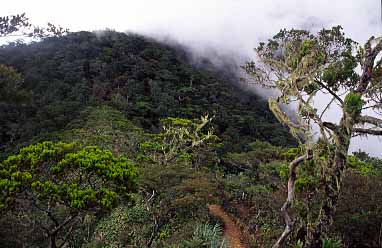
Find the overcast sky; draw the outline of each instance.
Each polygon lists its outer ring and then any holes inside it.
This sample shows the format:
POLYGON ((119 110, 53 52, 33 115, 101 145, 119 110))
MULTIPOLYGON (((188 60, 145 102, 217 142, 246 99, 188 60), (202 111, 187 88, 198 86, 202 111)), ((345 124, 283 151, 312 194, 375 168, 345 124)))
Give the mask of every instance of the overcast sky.
POLYGON ((93 30, 107 28, 111 28, 121 31, 129 30, 147 34, 168 35, 182 42, 192 43, 196 46, 205 45, 223 47, 240 52, 250 52, 259 40, 268 37, 284 27, 318 28, 341 24, 352 38, 359 41, 363 41, 372 34, 376 34, 382 30, 380 23, 380 0, 374 0, 186 0, 63 0, 14 0, 1 3, 0 16, 23 12, 27 13, 34 23, 40 23, 53 22, 69 28, 73 31, 80 30, 93 30))
MULTIPOLYGON (((348 35, 355 40, 362 43, 372 35, 378 36, 382 31, 380 12, 380 0, 186 0, 91 0, 68 0, 62 1, 48 0, 14 0, 1 3, 0 16, 15 14, 25 12, 34 24, 42 24, 51 22, 68 28, 72 31, 83 30, 98 30, 108 28, 115 29, 119 31, 131 31, 157 37, 169 37, 189 46, 199 53, 205 52, 212 48, 219 50, 224 54, 235 54, 239 57, 253 55, 252 50, 260 40, 264 40, 274 34, 282 28, 304 28, 315 30, 340 24, 348 35)), ((353 150, 360 148, 369 152, 374 155, 382 155, 381 141, 374 137, 367 142, 358 140, 351 145, 353 150)))

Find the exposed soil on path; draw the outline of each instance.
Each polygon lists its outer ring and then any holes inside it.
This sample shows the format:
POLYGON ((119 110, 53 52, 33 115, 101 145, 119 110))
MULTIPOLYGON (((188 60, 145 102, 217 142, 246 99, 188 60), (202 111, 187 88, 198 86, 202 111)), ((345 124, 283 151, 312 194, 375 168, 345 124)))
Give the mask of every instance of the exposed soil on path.
POLYGON ((229 247, 232 248, 250 248, 242 242, 243 236, 240 230, 236 225, 232 217, 224 211, 224 209, 219 205, 209 205, 209 208, 210 214, 216 217, 221 220, 224 224, 224 234, 227 238, 229 242, 229 247))

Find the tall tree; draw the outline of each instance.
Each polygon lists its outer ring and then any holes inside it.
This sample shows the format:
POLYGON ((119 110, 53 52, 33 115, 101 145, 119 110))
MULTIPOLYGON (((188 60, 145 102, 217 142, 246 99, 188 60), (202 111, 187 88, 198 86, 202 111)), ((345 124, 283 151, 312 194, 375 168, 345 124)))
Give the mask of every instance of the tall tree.
POLYGON ((206 126, 213 120, 207 116, 202 116, 200 120, 196 121, 188 120, 190 119, 168 117, 162 120, 162 132, 158 134, 150 135, 151 140, 143 143, 140 146, 142 151, 149 156, 152 161, 162 165, 167 165, 174 161, 180 157, 185 158, 192 158, 192 152, 199 148, 203 147, 203 150, 208 150, 208 146, 212 146, 216 145, 217 137, 213 134, 213 130, 210 129, 205 132, 206 126))
POLYGON ((287 199, 281 210, 286 225, 284 231, 273 247, 280 247, 285 243, 293 229, 295 220, 290 213, 291 208, 295 199, 294 184, 297 176, 296 171, 299 165, 307 160, 313 160, 314 164, 322 169, 322 191, 324 195, 321 201, 321 206, 316 220, 308 225, 305 246, 314 248, 322 246, 322 240, 326 235, 333 218, 339 197, 341 183, 347 164, 347 158, 351 137, 358 135, 382 135, 382 119, 378 118, 382 107, 382 60, 379 56, 382 50, 382 39, 371 37, 363 47, 345 36, 340 25, 329 29, 324 29, 316 34, 303 30, 282 30, 266 43, 261 43, 256 50, 257 58, 256 62, 249 62, 243 67, 255 82, 265 87, 274 88, 279 94, 277 99, 269 98, 269 106, 279 121, 288 126, 291 132, 303 145, 305 153, 295 159, 290 165, 287 199), (297 116, 290 117, 282 111, 281 105, 294 103, 296 107, 297 116), (328 118, 327 113, 330 108, 336 108, 340 119, 337 123, 328 118), (314 142, 313 135, 313 125, 318 127, 320 134, 320 142, 314 142), (322 109, 317 108, 317 98, 327 102, 322 109), (374 114, 370 116, 363 113, 374 109, 374 114))

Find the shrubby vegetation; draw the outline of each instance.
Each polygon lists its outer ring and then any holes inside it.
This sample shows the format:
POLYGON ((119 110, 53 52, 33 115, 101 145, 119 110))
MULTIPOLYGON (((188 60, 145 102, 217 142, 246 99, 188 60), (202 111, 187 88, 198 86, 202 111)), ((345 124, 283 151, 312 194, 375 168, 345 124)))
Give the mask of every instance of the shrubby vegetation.
MULTIPOLYGON (((283 231, 283 220, 279 210, 285 200, 290 162, 307 151, 275 118, 264 101, 257 96, 244 92, 234 84, 235 76, 216 68, 207 60, 199 67, 192 65, 183 47, 165 45, 138 35, 106 31, 100 34, 85 32, 70 33, 62 37, 52 37, 28 44, 12 43, 0 48, 0 208, 0 243, 8 247, 169 247, 229 247, 229 239, 224 237, 224 224, 209 213, 208 206, 217 203, 231 216, 242 232, 242 242, 250 247, 270 247, 283 231)), ((322 240, 321 247, 380 247, 382 161, 361 151, 347 157, 346 173, 330 233, 322 240)), ((324 195, 319 192, 322 182, 322 172, 316 162, 328 160, 328 153, 323 150, 315 155, 319 160, 303 162, 296 170, 294 212, 296 227, 285 244, 294 247, 303 247, 307 224, 315 219, 324 195)), ((344 61, 327 68, 322 76, 327 83, 336 88, 336 81, 343 81, 354 76, 348 68, 353 68, 354 61, 344 53, 344 61), (339 78, 338 70, 346 74, 339 78)), ((308 56, 315 45, 314 40, 308 39, 302 42, 297 59, 290 58, 287 65, 294 69, 304 56, 308 56)), ((349 95, 345 100, 347 113, 359 113, 359 95, 349 95)), ((308 92, 315 91, 315 85, 300 85, 308 92)))
POLYGON ((95 146, 91 146, 82 148, 74 143, 70 144, 64 143, 43 142, 23 148, 19 154, 10 156, 0 163, 0 189, 2 193, 0 200, 0 210, 16 219, 25 217, 24 224, 35 230, 36 237, 41 231, 50 241, 50 247, 63 246, 68 240, 72 232, 76 232, 78 228, 90 219, 103 211, 109 211, 115 207, 122 201, 131 202, 131 194, 137 190, 137 172, 132 162, 123 157, 115 158, 110 151, 104 151, 95 146))

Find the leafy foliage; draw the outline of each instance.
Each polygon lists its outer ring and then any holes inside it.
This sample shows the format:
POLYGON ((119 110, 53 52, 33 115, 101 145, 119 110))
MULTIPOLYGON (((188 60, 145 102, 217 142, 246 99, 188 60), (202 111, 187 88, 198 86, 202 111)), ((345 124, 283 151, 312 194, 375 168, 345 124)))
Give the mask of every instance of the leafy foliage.
MULTIPOLYGON (((216 68, 206 59, 196 65, 192 64, 186 51, 181 47, 165 45, 138 35, 106 31, 100 34, 85 32, 71 33, 66 36, 49 38, 27 44, 16 42, 0 48, 0 140, 2 157, 0 179, 2 214, 0 221, 0 243, 9 247, 26 246, 47 247, 48 243, 73 247, 225 247, 221 229, 208 211, 208 204, 220 204, 234 218, 250 247, 269 247, 284 230, 279 210, 287 193, 286 183, 291 171, 289 163, 309 150, 303 145, 296 147, 296 142, 276 120, 263 100, 235 86, 236 78, 230 66, 216 68), (56 234, 52 243, 53 231, 67 221, 56 234), (17 149, 33 143, 17 153, 17 149), (128 204, 134 199, 135 205, 128 204)), ((294 93, 313 94, 328 87, 335 93, 354 88, 354 81, 359 79, 354 69, 362 56, 362 50, 355 56, 354 43, 344 37, 339 27, 312 35, 305 31, 282 31, 267 43, 260 46, 259 53, 269 60, 275 59, 273 66, 285 63, 284 72, 294 77, 279 81, 285 90, 278 100, 274 99, 270 106, 278 119, 291 128, 295 137, 303 142, 311 138, 296 128, 294 121, 302 122, 320 114, 317 109, 306 106, 297 106, 301 116, 290 118, 278 107, 278 103, 296 99, 294 93), (321 82, 303 76, 312 72, 321 82), (333 45, 337 52, 326 52, 325 47, 333 45)), ((347 157, 348 176, 341 182, 342 188, 334 223, 325 242, 341 237, 345 245, 375 247, 380 245, 378 241, 381 218, 380 189, 381 161, 362 152, 347 157)), ((292 246, 298 239, 300 247, 306 244, 305 234, 310 223, 316 220, 324 194, 321 187, 328 172, 333 171, 330 163, 336 144, 327 145, 320 139, 314 147, 314 161, 304 161, 296 171, 297 178, 294 183, 296 199, 292 204, 296 218, 295 231, 286 243, 292 246)), ((348 94, 343 100, 348 114, 357 114, 368 102, 357 94, 348 94)), ((375 70, 374 88, 378 86, 377 74, 375 70)), ((256 77, 266 72, 257 71, 256 77)))
MULTIPOLYGON (((51 246, 55 246, 58 235, 66 227, 71 225, 84 214, 88 212, 95 213, 116 207, 119 202, 125 200, 130 201, 132 192, 137 191, 137 172, 133 163, 123 157, 116 158, 108 151, 104 151, 97 147, 82 147, 74 143, 69 144, 63 143, 43 142, 23 148, 19 154, 10 156, 0 164, 0 185, 2 194, 0 200, 2 211, 13 211, 30 215, 33 219, 36 212, 43 215, 37 222, 51 240, 51 246)), ((60 241, 66 243, 65 239, 60 241)))

